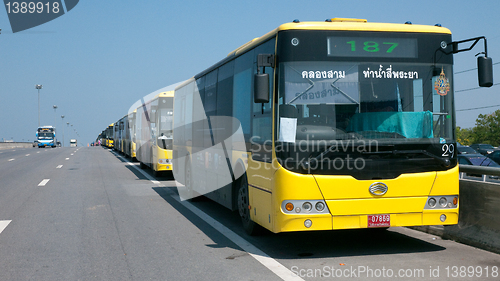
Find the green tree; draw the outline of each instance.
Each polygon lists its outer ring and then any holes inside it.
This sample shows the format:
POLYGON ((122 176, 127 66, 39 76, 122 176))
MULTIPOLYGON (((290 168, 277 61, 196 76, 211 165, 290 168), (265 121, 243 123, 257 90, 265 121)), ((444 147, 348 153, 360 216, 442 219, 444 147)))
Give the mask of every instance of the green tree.
POLYGON ((476 126, 472 130, 472 143, 485 143, 490 144, 494 146, 499 146, 500 142, 500 110, 496 110, 494 113, 488 114, 482 115, 484 114, 479 114, 476 120, 476 126))
POLYGON ((469 145, 473 144, 473 129, 467 128, 462 129, 462 128, 457 126, 456 129, 456 134, 457 140, 460 144, 468 146, 469 145))

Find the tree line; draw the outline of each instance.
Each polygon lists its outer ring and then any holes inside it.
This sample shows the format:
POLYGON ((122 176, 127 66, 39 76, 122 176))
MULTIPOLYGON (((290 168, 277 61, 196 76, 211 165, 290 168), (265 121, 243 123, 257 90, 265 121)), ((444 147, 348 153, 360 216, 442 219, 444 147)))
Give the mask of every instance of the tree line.
POLYGON ((463 129, 459 127, 456 128, 456 133, 457 141, 463 145, 470 145, 476 143, 481 143, 490 144, 496 147, 500 146, 500 110, 496 110, 494 113, 488 114, 479 114, 474 128, 465 128, 463 129))

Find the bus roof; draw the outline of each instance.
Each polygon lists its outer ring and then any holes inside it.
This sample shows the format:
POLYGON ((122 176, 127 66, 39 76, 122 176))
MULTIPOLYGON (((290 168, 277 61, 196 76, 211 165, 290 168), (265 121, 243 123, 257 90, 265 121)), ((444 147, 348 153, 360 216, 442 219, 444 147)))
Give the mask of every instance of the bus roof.
POLYGON ((158 94, 157 97, 174 97, 174 92, 176 91, 172 90, 170 91, 163 92, 158 94))
POLYGON ((277 28, 258 38, 255 38, 228 54, 228 56, 238 55, 250 48, 263 42, 274 36, 278 31, 293 30, 327 30, 350 31, 363 31, 398 32, 430 33, 451 34, 450 30, 439 25, 429 26, 431 25, 414 25, 409 22, 401 24, 389 23, 371 23, 364 19, 337 18, 333 18, 322 22, 302 22, 295 20, 294 22, 282 24, 277 28))

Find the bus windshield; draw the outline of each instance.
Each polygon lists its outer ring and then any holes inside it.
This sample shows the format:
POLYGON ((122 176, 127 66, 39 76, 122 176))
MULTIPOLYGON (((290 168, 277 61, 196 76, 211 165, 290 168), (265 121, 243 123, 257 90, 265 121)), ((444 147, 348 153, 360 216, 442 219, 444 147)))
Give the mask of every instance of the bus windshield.
MULTIPOLYGON (((312 158, 329 158, 347 154, 354 158, 368 160, 374 165, 380 165, 380 161, 392 161, 413 158, 415 165, 406 165, 405 170, 392 171, 392 178, 404 172, 413 172, 448 168, 456 163, 454 132, 455 117, 453 103, 452 59, 436 51, 444 39, 435 36, 429 41, 423 36, 412 38, 394 39, 387 35, 383 37, 342 37, 333 39, 331 34, 317 33, 315 38, 310 35, 302 39, 300 33, 285 36, 280 49, 284 54, 278 68, 279 72, 278 101, 276 120, 277 127, 275 136, 277 155, 283 163, 290 159, 295 165, 292 170, 304 170, 303 164, 312 158), (306 45, 311 41, 317 43, 323 39, 325 48, 309 49, 306 55, 295 51, 301 44, 306 45), (360 51, 358 45, 364 46, 360 51), (404 47, 408 50, 397 49, 404 47)), ((320 169, 312 171, 308 168, 308 172, 331 172, 336 169, 320 169)), ((347 169, 337 169, 336 173, 351 174, 347 169)))
MULTIPOLYGON (((324 140, 354 138, 359 139, 413 139, 426 142, 433 138, 453 139, 452 120, 452 95, 449 91, 452 81, 440 82, 432 76, 432 65, 405 63, 372 63, 318 62, 287 62, 282 64, 280 69, 284 72, 284 90, 280 92, 281 96, 279 109, 280 113, 278 122, 280 126, 278 140, 292 142, 300 140, 324 140), (436 83, 448 83, 448 93, 440 95, 433 89, 436 83), (296 119, 296 123, 290 124, 290 119, 296 119), (289 133, 295 130, 295 135, 289 133)), ((451 65, 442 65, 442 72, 444 77, 451 72, 451 65)))
POLYGON ((159 115, 159 127, 158 146, 164 149, 172 149, 172 141, 173 119, 173 97, 163 97, 165 98, 160 98, 158 107, 159 115))
POLYGON ((38 134, 38 138, 41 139, 50 139, 54 137, 54 133, 50 132, 39 132, 38 134))

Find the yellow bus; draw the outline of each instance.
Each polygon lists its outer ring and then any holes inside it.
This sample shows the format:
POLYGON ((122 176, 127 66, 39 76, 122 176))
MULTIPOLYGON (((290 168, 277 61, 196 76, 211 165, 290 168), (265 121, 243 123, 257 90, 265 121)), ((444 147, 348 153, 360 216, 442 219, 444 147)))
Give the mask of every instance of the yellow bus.
POLYGON ((172 137, 173 115, 173 106, 174 90, 159 93, 150 100, 145 102, 138 107, 135 116, 136 142, 136 157, 140 164, 141 168, 151 167, 155 176, 163 172, 172 171, 172 137))
MULTIPOLYGON (((475 40, 473 47, 482 37, 453 43, 450 30, 444 27, 407 24, 370 23, 365 20, 333 18, 323 22, 295 22, 285 24, 231 52, 227 57, 176 88, 174 106, 174 176, 183 186, 178 187, 181 198, 186 199, 202 194, 239 213, 245 230, 252 235, 259 225, 273 232, 299 231, 458 224, 459 192, 453 84, 453 54, 459 52, 458 44, 475 40)), ((479 77, 481 86, 492 86, 491 61, 486 54, 478 58, 479 69, 487 71, 479 77)))
POLYGON ((119 119, 117 122, 113 123, 115 124, 114 129, 114 147, 113 149, 118 152, 124 154, 125 152, 125 146, 127 134, 126 133, 126 125, 128 122, 128 114, 119 119))
POLYGON ((105 131, 105 146, 112 149, 114 146, 114 123, 111 123, 107 128, 105 131))
POLYGON ((137 109, 132 110, 134 111, 129 112, 126 119, 125 130, 125 136, 123 141, 124 145, 123 143, 124 154, 128 157, 132 159, 136 159, 136 153, 135 126, 135 122, 137 109))

